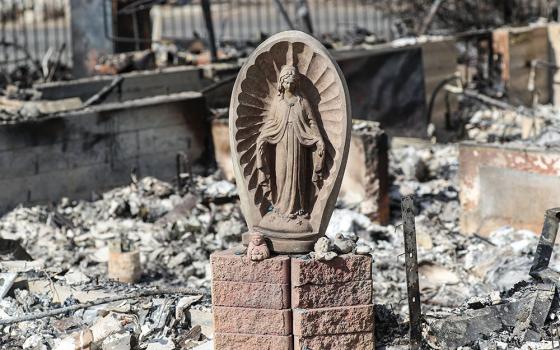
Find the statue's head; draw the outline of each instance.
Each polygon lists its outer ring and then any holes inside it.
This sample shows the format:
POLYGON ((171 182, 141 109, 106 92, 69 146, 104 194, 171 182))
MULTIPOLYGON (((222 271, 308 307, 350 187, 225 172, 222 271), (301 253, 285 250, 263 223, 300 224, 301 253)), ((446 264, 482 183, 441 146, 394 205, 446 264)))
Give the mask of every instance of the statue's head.
POLYGON ((298 81, 298 73, 296 67, 291 65, 286 65, 282 67, 279 75, 278 84, 278 90, 281 95, 286 91, 294 92, 296 88, 298 81))

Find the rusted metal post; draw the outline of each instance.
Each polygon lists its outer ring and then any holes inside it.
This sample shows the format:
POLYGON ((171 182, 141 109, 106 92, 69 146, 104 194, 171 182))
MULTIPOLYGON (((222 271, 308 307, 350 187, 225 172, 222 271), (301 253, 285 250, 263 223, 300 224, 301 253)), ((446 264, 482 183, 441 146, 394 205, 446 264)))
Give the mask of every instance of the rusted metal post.
POLYGON ((217 46, 212 18, 210 0, 201 0, 201 4, 208 35, 209 42, 211 54, 211 61, 216 62, 218 58, 217 51, 217 46))
POLYGON ((530 275, 535 278, 551 283, 555 283, 556 285, 560 285, 560 273, 549 268, 549 265, 558 231, 560 222, 560 208, 554 208, 546 211, 544 224, 538 246, 537 247, 533 264, 530 270, 530 275))
POLYGON ((404 196, 401 201, 405 250, 405 259, 407 286, 410 320, 410 349, 415 350, 420 348, 422 339, 421 330, 421 309, 419 285, 415 224, 413 196, 404 196))

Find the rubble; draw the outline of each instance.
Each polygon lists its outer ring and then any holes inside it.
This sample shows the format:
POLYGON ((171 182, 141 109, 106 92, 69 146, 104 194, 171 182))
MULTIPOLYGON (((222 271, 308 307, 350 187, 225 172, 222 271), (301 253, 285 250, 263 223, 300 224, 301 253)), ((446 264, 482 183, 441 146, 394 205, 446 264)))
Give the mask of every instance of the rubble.
MULTIPOLYGON (((0 318, 22 315, 32 310, 44 310, 68 303, 84 302, 146 286, 187 286, 209 291, 209 253, 237 245, 247 228, 241 218, 235 185, 214 175, 192 177, 180 192, 171 184, 147 177, 94 197, 92 201, 71 201, 65 198, 52 206, 19 207, 0 219, 1 238, 16 240, 34 260, 29 262, 2 261, 2 271, 12 271, 28 281, 30 292, 14 288, 0 303, 0 318), (138 250, 143 277, 133 287, 111 281, 107 274, 110 245, 116 239, 128 242, 138 250), (30 287, 44 281, 43 287, 30 287)), ((445 320, 467 303, 484 308, 501 305, 503 297, 495 298, 497 292, 503 295, 521 280, 530 281, 529 271, 538 239, 532 232, 507 228, 498 229, 486 238, 461 235, 459 227, 458 170, 458 145, 436 145, 424 144, 402 147, 394 140, 390 158, 392 224, 384 226, 373 223, 365 216, 339 202, 326 234, 332 239, 357 239, 356 253, 373 255, 375 276, 373 286, 379 327, 377 333, 379 344, 396 345, 405 343, 407 315, 402 233, 400 223, 400 197, 411 194, 415 196, 420 286, 424 317, 445 320)), ((106 311, 117 309, 140 318, 140 328, 128 330, 133 344, 162 348, 172 342, 177 350, 206 345, 213 331, 208 296, 196 302, 188 297, 166 297, 159 299, 108 304, 49 319, 23 322, 26 328, 13 333, 15 325, 3 327, 2 340, 13 346, 44 344, 49 350, 63 334, 54 329, 56 322, 65 321, 72 330, 91 325, 106 311), (37 329, 33 338, 29 338, 33 329, 37 329)), ((509 344, 511 339, 498 334, 493 339, 509 344)), ((559 260, 554 251, 551 267, 559 260)), ((423 332, 433 331, 427 323, 423 332)), ((103 343, 114 341, 111 335, 103 343)))
POLYGON ((550 308, 556 293, 555 286, 531 286, 519 288, 512 296, 499 301, 494 305, 463 309, 459 315, 439 319, 434 315, 428 320, 430 336, 428 341, 434 346, 441 346, 447 348, 456 348, 476 344, 485 337, 490 337, 494 334, 504 343, 514 345, 540 341, 544 330, 543 326, 548 317, 550 308))
POLYGON ((9 123, 22 122, 34 120, 53 114, 66 111, 78 109, 82 107, 82 101, 78 98, 66 98, 53 101, 41 100, 41 92, 31 89, 19 89, 14 86, 9 86, 3 94, 6 96, 0 95, 0 123, 4 124, 9 123))
MULTIPOLYGON (((42 259, 10 270, 30 280, 55 279, 56 291, 67 284, 73 291, 58 302, 53 292, 39 293, 37 287, 30 293, 20 289, 15 290, 17 298, 7 295, 0 304, 0 313, 7 317, 25 314, 25 309, 48 309, 59 303, 75 303, 77 298, 97 299, 92 292, 118 293, 132 288, 110 281, 107 275, 110 242, 117 239, 130 241, 139 250, 143 276, 133 288, 145 286, 188 286, 209 291, 209 253, 236 245, 240 240, 241 233, 247 230, 240 214, 234 186, 214 176, 205 177, 195 176, 188 186, 188 192, 179 192, 170 184, 148 177, 100 195, 92 201, 70 201, 65 198, 54 206, 19 207, 0 219, 0 235, 6 239, 18 240, 31 257, 42 259)), ((520 281, 530 279, 528 274, 538 239, 533 233, 511 229, 500 229, 486 238, 459 235, 457 183, 458 154, 456 144, 395 148, 390 153, 392 182, 391 195, 393 211, 399 213, 400 196, 414 193, 417 212, 418 251, 420 282, 424 314, 437 313, 448 314, 470 299, 497 291, 504 293, 520 281), (424 162, 426 170, 420 181, 401 166, 410 154, 424 162)), ((376 275, 373 285, 376 304, 386 305, 392 316, 377 313, 377 317, 393 319, 395 323, 378 338, 387 344, 398 344, 403 341, 407 308, 402 301, 406 299, 402 234, 398 219, 388 226, 379 226, 354 210, 338 206, 328 231, 334 240, 339 232, 346 239, 357 238, 357 249, 365 253, 371 251, 376 275)), ((167 325, 178 324, 184 327, 201 327, 200 336, 190 342, 179 340, 178 333, 169 338, 178 348, 203 344, 203 339, 211 336, 211 314, 203 310, 210 301, 207 297, 197 302, 203 309, 193 308, 191 299, 170 297, 141 302, 113 304, 77 312, 64 320, 80 320, 74 327, 96 321, 100 310, 120 309, 141 319, 142 330, 134 330, 130 335, 146 346, 165 346, 160 334, 171 334, 167 325)), ((29 334, 24 330, 15 334, 4 326, 2 340, 22 347, 29 334)), ((56 342, 45 332, 56 319, 52 319, 35 333, 41 335, 41 343, 52 347, 56 342)), ((555 251, 552 262, 559 261, 555 251)), ((21 324, 36 324, 30 320, 21 324)))
MULTIPOLYGON (((209 182, 217 182, 208 178, 194 179, 188 193, 177 192, 170 184, 151 178, 144 178, 127 186, 107 192, 90 202, 62 200, 55 206, 20 207, 4 216, 0 221, 0 234, 3 238, 19 241, 31 257, 42 258, 41 268, 33 262, 26 268, 14 267, 14 261, 2 262, 2 271, 16 271, 18 275, 36 284, 43 280, 50 281, 43 287, 33 288, 34 292, 16 289, 16 298, 7 295, 0 306, 0 318, 20 316, 35 310, 49 310, 58 305, 69 305, 102 297, 101 292, 111 295, 126 293, 143 286, 188 286, 209 291, 208 258, 211 252, 229 247, 235 240, 216 231, 212 220, 235 223, 239 227, 245 227, 236 204, 230 201, 212 205, 214 212, 202 201, 227 198, 232 195, 231 188, 223 185, 205 186, 209 182), (133 288, 111 281, 108 275, 109 245, 115 239, 125 240, 138 247, 143 274, 141 279, 133 288), (69 293, 64 291, 65 285, 72 289, 69 293), (58 295, 67 297, 58 300, 58 295)), ((207 328, 206 333, 192 334, 189 345, 180 346, 182 329, 189 329, 190 320, 189 307, 194 303, 209 303, 209 297, 196 300, 167 296, 162 299, 124 301, 73 312, 67 316, 80 321, 73 328, 89 325, 107 310, 119 310, 140 320, 131 335, 141 344, 163 345, 153 341, 165 334, 177 348, 190 349, 212 335, 207 328)), ((44 323, 44 320, 20 322, 19 325, 29 325, 17 333, 13 332, 13 326, 4 326, 0 342, 16 347, 22 346, 31 333, 34 322, 44 323)), ((47 348, 54 348, 57 340, 48 334, 62 334, 58 331, 48 330, 57 319, 51 318, 35 332, 47 348)), ((69 320, 65 315, 60 320, 69 320)))

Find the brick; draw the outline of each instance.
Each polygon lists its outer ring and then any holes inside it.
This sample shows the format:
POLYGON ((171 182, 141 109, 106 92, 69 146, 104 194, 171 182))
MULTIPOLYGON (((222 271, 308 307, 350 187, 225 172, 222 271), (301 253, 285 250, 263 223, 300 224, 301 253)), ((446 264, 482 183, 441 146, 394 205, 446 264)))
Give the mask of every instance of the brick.
POLYGON ((290 308, 290 288, 288 284, 253 283, 241 282, 213 281, 212 286, 212 299, 213 305, 222 306, 253 308, 275 309, 278 310, 290 308))
POLYGON ((260 334, 261 335, 290 335, 292 332, 292 311, 288 309, 284 310, 258 309, 218 306, 214 306, 214 328, 216 333, 260 334))
POLYGON ((372 280, 356 281, 320 285, 308 284, 301 286, 296 286, 292 287, 291 294, 292 308, 298 308, 307 309, 342 306, 365 305, 372 303, 372 280))
POLYGON ((279 336, 263 335, 243 334, 221 333, 216 333, 214 337, 214 350, 241 350, 239 349, 247 350, 293 350, 293 336, 279 336))
POLYGON ((371 256, 348 254, 339 256, 330 261, 325 262, 308 259, 299 258, 295 257, 291 259, 291 280, 292 286, 301 286, 307 284, 323 284, 356 281, 367 280, 371 280, 372 262, 371 256))
POLYGON ((265 283, 286 284, 290 284, 290 257, 285 255, 273 257, 259 262, 250 261, 244 254, 237 254, 234 249, 224 251, 215 253, 211 255, 212 277, 214 281, 253 282, 265 283))
POLYGON ((304 336, 326 335, 341 334, 363 332, 372 332, 374 328, 374 309, 373 305, 360 305, 358 306, 349 306, 328 308, 312 309, 293 309, 293 334, 297 336, 304 336))
POLYGON ((373 332, 362 332, 358 333, 333 335, 329 335, 305 337, 294 336, 294 350, 338 350, 342 349, 355 350, 371 350, 375 349, 375 338, 373 332))

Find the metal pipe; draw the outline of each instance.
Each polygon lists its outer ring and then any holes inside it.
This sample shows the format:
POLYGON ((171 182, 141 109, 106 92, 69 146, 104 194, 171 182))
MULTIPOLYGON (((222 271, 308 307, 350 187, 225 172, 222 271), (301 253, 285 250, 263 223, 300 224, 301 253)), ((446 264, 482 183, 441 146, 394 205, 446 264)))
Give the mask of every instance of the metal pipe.
POLYGON ((213 22, 212 20, 211 7, 210 0, 201 0, 201 4, 205 22, 208 35, 209 44, 210 44, 211 57, 211 61, 214 62, 218 60, 216 41, 213 22))

